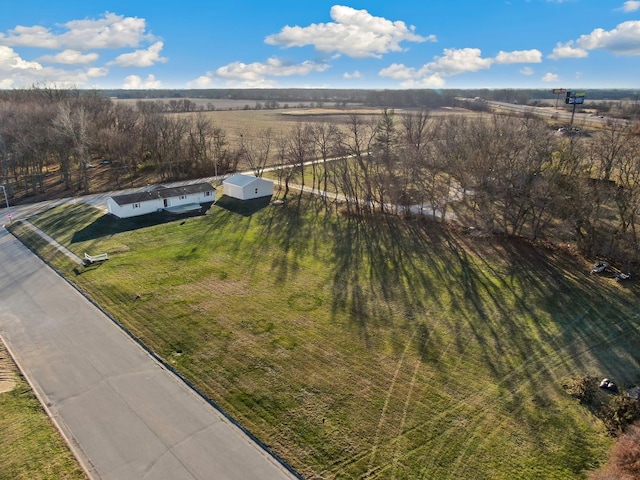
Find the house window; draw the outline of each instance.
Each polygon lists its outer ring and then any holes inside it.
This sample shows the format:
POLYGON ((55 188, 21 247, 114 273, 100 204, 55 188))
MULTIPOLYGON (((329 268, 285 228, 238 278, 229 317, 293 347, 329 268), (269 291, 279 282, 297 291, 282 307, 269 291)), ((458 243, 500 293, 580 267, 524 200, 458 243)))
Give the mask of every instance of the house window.
POLYGON ((181 195, 180 194, 179 199, 182 200, 186 199, 186 195, 181 195))
POLYGON ((140 203, 135 203, 131 206, 135 209, 136 208, 140 208, 140 203))
POLYGON ((258 194, 258 188, 255 188, 255 194, 258 194))
POLYGON ((207 197, 211 196, 211 192, 210 191, 206 191, 204 194, 205 197, 207 197))

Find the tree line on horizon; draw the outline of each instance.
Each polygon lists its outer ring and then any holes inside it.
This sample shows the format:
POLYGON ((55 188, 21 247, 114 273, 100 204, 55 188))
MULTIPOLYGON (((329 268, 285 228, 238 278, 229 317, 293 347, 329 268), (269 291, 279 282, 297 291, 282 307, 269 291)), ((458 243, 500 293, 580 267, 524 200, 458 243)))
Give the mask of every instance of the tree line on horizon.
MULTIPOLYGON (((154 172, 160 181, 207 177, 236 171, 239 166, 249 168, 259 177, 267 166, 282 165, 276 172, 283 186, 282 197, 291 196, 290 184, 309 182, 314 189, 342 193, 348 214, 367 216, 388 213, 411 216, 422 210, 446 222, 455 202, 465 205, 469 224, 486 231, 538 240, 555 239, 575 243, 584 255, 613 257, 629 268, 636 264, 640 242, 638 224, 640 204, 640 139, 628 122, 612 120, 589 136, 561 135, 539 118, 485 114, 477 116, 430 116, 427 109, 401 114, 388 107, 375 116, 348 115, 344 120, 299 123, 287 133, 267 130, 243 137, 238 145, 230 143, 224 129, 202 113, 167 115, 151 102, 120 103, 96 92, 36 88, 0 93, 0 135, 2 182, 8 192, 26 195, 47 194, 44 177, 51 169, 69 192, 89 193, 88 170, 95 160, 109 160, 112 184, 119 188, 132 186, 141 170, 154 172)), ((329 204, 332 196, 321 197, 329 204)))

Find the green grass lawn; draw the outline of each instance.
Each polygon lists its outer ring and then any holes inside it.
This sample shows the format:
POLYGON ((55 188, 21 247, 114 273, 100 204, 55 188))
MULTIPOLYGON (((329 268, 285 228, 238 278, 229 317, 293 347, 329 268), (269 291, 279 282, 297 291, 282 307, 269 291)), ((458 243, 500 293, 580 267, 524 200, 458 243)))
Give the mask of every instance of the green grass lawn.
POLYGON ((15 231, 134 334, 306 478, 543 479, 585 478, 586 472, 604 462, 611 442, 602 424, 563 390, 566 380, 585 375, 608 376, 624 387, 640 381, 640 323, 637 287, 617 284, 613 279, 590 276, 586 264, 559 250, 534 249, 524 241, 471 236, 446 230, 436 223, 385 216, 366 220, 328 213, 312 199, 244 211, 236 205, 214 206, 204 215, 170 221, 156 214, 142 219, 118 220, 84 205, 53 209, 31 221, 79 255, 109 252, 109 261, 83 269, 42 244, 17 225, 15 231))

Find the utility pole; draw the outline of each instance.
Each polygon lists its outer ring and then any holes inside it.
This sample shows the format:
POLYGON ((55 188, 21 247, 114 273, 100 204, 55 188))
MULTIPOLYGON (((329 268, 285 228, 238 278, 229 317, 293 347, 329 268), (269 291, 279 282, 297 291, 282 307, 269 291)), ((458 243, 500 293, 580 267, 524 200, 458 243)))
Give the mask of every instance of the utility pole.
POLYGON ((4 195, 6 209, 7 208, 9 207, 8 199, 5 187, 4 185, 0 185, 0 188, 2 188, 4 195))

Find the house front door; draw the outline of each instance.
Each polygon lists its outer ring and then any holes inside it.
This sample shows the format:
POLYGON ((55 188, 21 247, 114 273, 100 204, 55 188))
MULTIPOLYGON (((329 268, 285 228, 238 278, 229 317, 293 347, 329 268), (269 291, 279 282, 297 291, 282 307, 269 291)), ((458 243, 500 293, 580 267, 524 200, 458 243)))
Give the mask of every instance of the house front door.
POLYGON ((171 204, 170 199, 166 198, 164 200, 164 206, 165 208, 170 207, 171 204))

